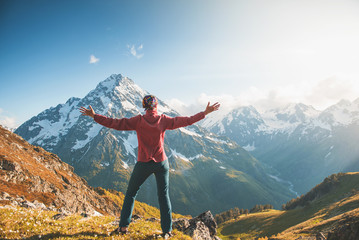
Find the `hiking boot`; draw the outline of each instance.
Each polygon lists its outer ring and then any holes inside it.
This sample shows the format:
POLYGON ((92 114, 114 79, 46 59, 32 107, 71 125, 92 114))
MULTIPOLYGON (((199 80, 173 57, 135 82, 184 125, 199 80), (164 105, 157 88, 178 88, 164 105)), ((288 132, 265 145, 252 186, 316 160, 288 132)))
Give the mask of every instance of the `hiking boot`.
POLYGON ((173 236, 171 232, 166 233, 162 234, 162 236, 164 239, 168 239, 172 237, 173 236))
POLYGON ((120 235, 124 234, 127 234, 127 230, 128 232, 127 227, 124 231, 122 228, 123 227, 119 227, 117 228, 113 231, 111 232, 110 236, 118 235, 122 234, 120 235))

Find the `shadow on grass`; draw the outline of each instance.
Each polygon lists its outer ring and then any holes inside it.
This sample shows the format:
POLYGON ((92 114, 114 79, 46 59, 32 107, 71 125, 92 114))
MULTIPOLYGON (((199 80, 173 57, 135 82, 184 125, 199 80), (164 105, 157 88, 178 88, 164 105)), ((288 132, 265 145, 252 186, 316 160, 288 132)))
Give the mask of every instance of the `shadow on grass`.
POLYGON ((60 237, 66 238, 66 237, 70 238, 74 238, 78 237, 80 239, 86 239, 86 237, 101 238, 109 237, 109 235, 105 234, 100 234, 96 232, 85 231, 85 232, 76 233, 72 234, 54 233, 45 234, 40 236, 41 235, 35 235, 30 237, 24 238, 21 239, 30 240, 40 240, 38 239, 45 240, 57 238, 62 238, 60 237))
MULTIPOLYGON (((21 239, 26 240, 40 240, 38 239, 45 240, 57 238, 77 238, 82 240, 84 239, 88 239, 85 237, 98 239, 109 238, 114 237, 114 238, 122 236, 121 240, 122 239, 127 236, 129 240, 130 239, 133 239, 130 234, 126 235, 118 235, 112 236, 105 234, 100 234, 96 232, 84 231, 86 232, 82 232, 73 234, 53 233, 42 235, 41 234, 41 238, 37 235, 25 238, 21 238, 21 239)), ((145 240, 152 240, 160 238, 162 236, 159 234, 154 234, 152 235, 148 235, 143 237, 142 239, 145 240)))

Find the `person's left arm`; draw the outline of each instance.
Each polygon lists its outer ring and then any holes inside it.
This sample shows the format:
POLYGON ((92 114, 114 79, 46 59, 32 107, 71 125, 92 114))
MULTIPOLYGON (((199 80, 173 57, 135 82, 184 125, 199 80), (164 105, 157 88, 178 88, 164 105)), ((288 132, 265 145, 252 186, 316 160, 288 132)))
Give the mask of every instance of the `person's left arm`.
POLYGON ((172 130, 178 128, 188 126, 193 124, 198 121, 202 120, 205 116, 204 112, 199 112, 201 113, 197 113, 197 114, 190 117, 184 117, 180 116, 176 117, 171 117, 165 116, 166 120, 166 129, 172 130))
POLYGON ((178 128, 188 126, 193 124, 205 118, 206 115, 210 113, 219 109, 220 104, 218 103, 216 103, 212 105, 208 102, 208 104, 205 110, 206 111, 200 112, 190 117, 184 117, 178 116, 180 117, 174 117, 174 118, 166 116, 166 129, 172 130, 178 128))

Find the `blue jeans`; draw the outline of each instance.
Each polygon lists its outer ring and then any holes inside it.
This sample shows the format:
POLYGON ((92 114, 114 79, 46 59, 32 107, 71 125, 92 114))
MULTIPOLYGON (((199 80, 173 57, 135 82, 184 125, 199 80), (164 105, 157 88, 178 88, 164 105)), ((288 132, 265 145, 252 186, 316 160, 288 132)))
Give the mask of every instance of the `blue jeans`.
POLYGON ((130 224, 136 196, 141 186, 145 181, 151 174, 155 174, 156 181, 157 185, 157 192, 160 208, 161 222, 161 226, 163 233, 172 232, 172 213, 171 204, 169 196, 169 165, 168 160, 161 162, 157 162, 152 161, 148 162, 137 162, 133 170, 128 186, 121 213, 121 217, 119 227, 126 227, 130 224))

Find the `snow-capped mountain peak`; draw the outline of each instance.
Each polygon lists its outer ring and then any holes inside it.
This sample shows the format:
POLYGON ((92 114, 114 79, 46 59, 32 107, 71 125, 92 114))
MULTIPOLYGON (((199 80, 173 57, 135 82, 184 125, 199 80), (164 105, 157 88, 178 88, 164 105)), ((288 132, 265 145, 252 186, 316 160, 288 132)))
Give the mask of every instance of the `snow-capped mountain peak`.
POLYGON ((98 108, 99 113, 104 114, 113 114, 117 111, 122 110, 121 112, 124 113, 123 109, 124 110, 130 112, 129 114, 140 113, 142 109, 141 106, 141 102, 144 95, 148 94, 148 93, 135 84, 130 78, 124 77, 120 74, 113 74, 105 80, 99 83, 95 89, 93 90, 84 98, 84 102, 89 103, 99 103, 98 108), (121 106, 117 106, 117 104, 112 104, 114 103, 120 103, 121 106))
POLYGON ((357 100, 356 98, 353 102, 353 106, 354 105, 358 106, 359 109, 359 99, 358 97, 357 100))
POLYGON ((359 121, 359 99, 354 100, 356 101, 351 102, 347 100, 342 100, 340 101, 336 104, 329 107, 323 111, 319 117, 321 121, 329 124, 333 126, 344 125, 348 125, 354 122, 355 122, 359 121))
POLYGON ((272 109, 265 112, 264 115, 268 118, 276 120, 274 121, 279 121, 293 123, 300 123, 305 122, 319 115, 319 111, 315 110, 312 106, 308 106, 304 104, 300 103, 293 103, 285 106, 286 107, 272 109))
POLYGON ((244 117, 259 118, 260 116, 259 112, 252 106, 245 106, 238 108, 232 111, 234 112, 230 113, 233 116, 240 117, 244 117))
MULTIPOLYGON (((118 112, 123 113, 118 116, 125 117, 129 117, 135 114, 139 114, 143 111, 142 104, 142 100, 145 95, 149 95, 150 93, 144 90, 136 84, 129 77, 124 77, 120 74, 114 74, 110 76, 110 77, 98 84, 96 88, 88 94, 85 98, 89 101, 93 101, 100 100, 102 103, 102 114, 119 115, 115 113, 118 112), (120 104, 113 104, 118 103, 120 104)), ((159 100, 158 112, 161 114, 165 113, 169 115, 174 115, 179 114, 172 109, 166 104, 163 101, 159 100)))
POLYGON ((216 112, 215 112, 209 116, 203 121, 202 126, 208 129, 212 129, 215 125, 219 125, 221 130, 224 131, 223 126, 223 124, 228 125, 230 125, 234 119, 243 119, 244 122, 248 120, 249 119, 260 119, 261 117, 259 112, 252 106, 241 106, 227 113, 224 113, 220 111, 216 112))

